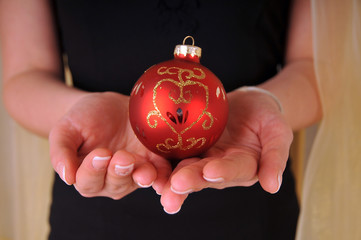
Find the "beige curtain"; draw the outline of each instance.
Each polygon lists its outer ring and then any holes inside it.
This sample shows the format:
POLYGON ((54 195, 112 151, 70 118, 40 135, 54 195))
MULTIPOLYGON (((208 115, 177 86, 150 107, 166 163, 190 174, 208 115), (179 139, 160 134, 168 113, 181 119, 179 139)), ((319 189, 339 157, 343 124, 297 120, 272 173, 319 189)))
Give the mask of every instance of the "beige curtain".
POLYGON ((46 240, 49 228, 47 222, 50 203, 50 197, 53 174, 49 157, 47 141, 31 134, 15 124, 7 114, 2 104, 0 104, 0 206, 0 240, 46 240))
POLYGON ((317 239, 338 240, 343 239, 352 240, 361 239, 361 92, 361 0, 312 0, 313 31, 314 39, 315 64, 324 112, 324 118, 319 128, 307 167, 305 177, 302 204, 297 237, 298 240, 313 240, 317 239))

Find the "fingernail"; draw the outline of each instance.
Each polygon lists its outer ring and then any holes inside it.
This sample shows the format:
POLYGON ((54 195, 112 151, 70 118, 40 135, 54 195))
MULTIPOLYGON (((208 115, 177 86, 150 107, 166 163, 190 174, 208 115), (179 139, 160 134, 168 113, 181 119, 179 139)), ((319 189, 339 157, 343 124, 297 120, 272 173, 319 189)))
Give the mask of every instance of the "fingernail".
POLYGON ((281 172, 283 171, 279 172, 278 177, 278 188, 276 192, 278 192, 280 189, 282 184, 283 172, 281 172))
POLYGON ((167 211, 164 207, 163 209, 166 213, 172 215, 177 213, 181 210, 181 206, 178 210, 174 211, 167 211))
POLYGON ((142 188, 148 188, 152 186, 154 182, 152 182, 152 183, 148 185, 142 184, 138 182, 137 181, 137 185, 142 188))
POLYGON ((133 171, 134 167, 134 163, 131 164, 127 166, 115 165, 115 173, 120 176, 126 176, 128 175, 133 171))
POLYGON ((102 170, 106 168, 107 164, 107 161, 110 160, 111 156, 102 157, 98 156, 95 156, 92 161, 92 164, 94 168, 98 170, 102 170))
POLYGON ((217 178, 209 178, 203 175, 203 177, 206 181, 214 183, 219 183, 224 182, 224 178, 221 177, 217 178))
POLYGON ((57 170, 56 168, 58 174, 63 181, 68 185, 70 185, 66 180, 66 171, 64 163, 60 162, 59 164, 58 162, 57 168, 57 170))
POLYGON ((185 191, 179 191, 175 190, 172 186, 170 188, 173 193, 174 191, 174 193, 182 195, 191 193, 192 192, 194 191, 191 189, 189 189, 185 191))

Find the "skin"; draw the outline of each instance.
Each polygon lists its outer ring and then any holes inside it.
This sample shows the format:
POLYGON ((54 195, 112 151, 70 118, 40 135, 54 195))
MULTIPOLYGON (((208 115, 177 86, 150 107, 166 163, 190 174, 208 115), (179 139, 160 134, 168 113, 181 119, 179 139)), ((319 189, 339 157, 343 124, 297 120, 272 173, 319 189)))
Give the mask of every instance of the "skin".
POLYGON ((171 214, 178 212, 189 193, 199 191, 205 188, 215 188, 220 189, 233 186, 250 186, 259 181, 265 191, 274 193, 279 190, 293 136, 291 131, 300 129, 317 121, 321 118, 322 113, 313 66, 310 2, 306 0, 296 0, 293 7, 287 47, 286 64, 282 71, 273 78, 259 86, 273 93, 283 105, 284 113, 280 113, 277 105, 272 98, 262 93, 233 91, 227 94, 230 106, 229 120, 224 133, 219 141, 201 158, 183 159, 173 171, 168 161, 148 151, 134 136, 127 115, 129 97, 114 92, 92 93, 64 85, 62 81, 61 59, 49 4, 47 0, 34 0, 30 1, 16 0, 0 0, 0 34, 3 64, 3 98, 5 106, 12 117, 23 126, 37 134, 49 138, 51 159, 54 169, 67 184, 73 184, 80 194, 86 197, 103 196, 119 199, 140 187, 153 187, 157 193, 162 195, 161 202, 165 211, 171 214))

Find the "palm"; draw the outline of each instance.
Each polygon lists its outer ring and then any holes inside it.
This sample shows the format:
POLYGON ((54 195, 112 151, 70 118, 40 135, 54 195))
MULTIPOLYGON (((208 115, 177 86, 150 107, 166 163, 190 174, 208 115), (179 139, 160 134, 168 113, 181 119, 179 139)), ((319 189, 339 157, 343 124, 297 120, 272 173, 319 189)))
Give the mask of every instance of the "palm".
POLYGON ((208 187, 217 188, 222 188, 234 186, 249 186, 259 181, 265 190, 271 192, 276 192, 280 184, 280 177, 284 169, 287 160, 289 147, 292 140, 292 132, 277 108, 269 97, 257 93, 249 94, 244 94, 236 91, 228 94, 230 109, 229 118, 224 132, 219 140, 209 151, 204 154, 203 158, 194 158, 183 160, 176 168, 168 184, 168 188, 162 196, 162 203, 165 208, 171 211, 177 210, 186 197, 187 193, 201 190, 208 187))
POLYGON ((120 149, 123 149, 131 152, 135 152, 144 156, 148 155, 149 152, 139 144, 136 138, 134 138, 129 125, 127 109, 128 109, 127 102, 128 101, 127 97, 116 94, 96 94, 84 99, 72 108, 68 115, 68 118, 74 127, 78 128, 78 133, 81 134, 82 140, 82 144, 78 154, 83 155, 87 154, 92 150, 99 147, 105 147, 113 151, 120 149))
MULTIPOLYGON (((148 151, 138 140, 135 136, 130 126, 128 118, 128 97, 114 93, 93 93, 84 97, 72 107, 50 134, 50 143, 54 168, 61 157, 71 159, 67 164, 67 172, 69 172, 67 179, 71 184, 78 180, 80 170, 86 158, 95 152, 99 152, 99 149, 104 149, 112 155, 119 151, 127 152, 130 157, 135 159, 135 167, 139 167, 146 166, 148 169, 142 171, 151 171, 147 174, 158 174, 157 181, 158 188, 161 188, 162 182, 165 182, 164 178, 170 174, 170 167, 168 162, 164 159, 148 151), (152 167, 160 170, 156 173, 152 167)), ((140 171, 138 171, 139 178, 142 178, 140 171)))

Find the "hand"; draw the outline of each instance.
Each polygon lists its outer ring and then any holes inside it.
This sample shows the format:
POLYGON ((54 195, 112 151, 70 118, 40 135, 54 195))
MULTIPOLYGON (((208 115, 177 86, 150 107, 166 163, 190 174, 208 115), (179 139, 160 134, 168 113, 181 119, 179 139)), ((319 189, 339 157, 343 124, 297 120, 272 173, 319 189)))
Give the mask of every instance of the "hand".
POLYGON ((51 158, 54 169, 67 184, 73 184, 80 194, 86 197, 105 196, 115 199, 119 199, 140 187, 149 187, 153 184, 155 189, 161 191, 171 172, 171 167, 168 161, 148 151, 136 138, 131 128, 128 118, 128 97, 115 93, 108 92, 106 93, 91 93, 81 98, 65 115, 52 130, 49 137, 51 158))
POLYGON ((282 180, 282 175, 285 168, 288 157, 290 145, 293 138, 293 132, 280 112, 276 103, 268 96, 264 94, 255 92, 245 92, 235 91, 228 94, 230 112, 228 121, 225 131, 217 143, 201 158, 194 158, 182 160, 173 172, 169 181, 162 192, 161 202, 166 212, 170 213, 174 213, 178 212, 189 193, 199 191, 205 188, 211 188, 222 189, 227 187, 240 186, 250 186, 259 181, 264 190, 274 194, 279 190, 282 180))

